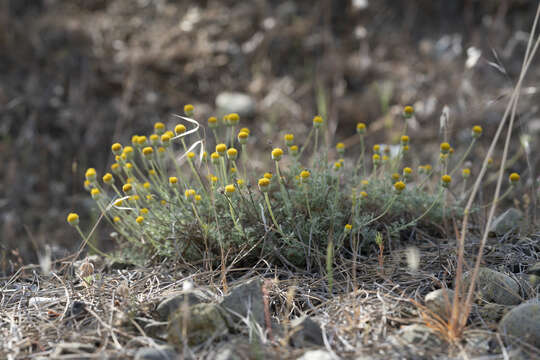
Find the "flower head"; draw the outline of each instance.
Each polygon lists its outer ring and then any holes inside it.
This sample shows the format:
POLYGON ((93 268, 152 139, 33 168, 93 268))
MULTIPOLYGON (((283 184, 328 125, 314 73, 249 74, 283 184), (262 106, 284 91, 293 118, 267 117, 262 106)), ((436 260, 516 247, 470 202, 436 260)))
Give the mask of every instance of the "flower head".
POLYGON ((173 176, 174 177, 169 177, 169 183, 170 185, 174 185, 178 183, 178 178, 173 176))
POLYGON ((139 225, 143 223, 144 221, 144 217, 142 216, 138 216, 135 220, 139 225))
POLYGON ((273 174, 269 172, 265 172, 267 173, 264 173, 263 177, 269 180, 271 180, 273 176, 273 174))
POLYGON ((337 154, 343 155, 345 152, 345 144, 342 142, 340 142, 336 144, 336 151, 339 153, 337 154))
POLYGON ((154 151, 152 147, 144 147, 142 151, 142 152, 145 157, 150 158, 153 154, 154 151))
POLYGON ((196 191, 193 189, 186 189, 185 191, 185 195, 186 199, 190 199, 194 198, 195 194, 196 196, 196 191))
POLYGON ((227 194, 231 194, 235 192, 236 188, 234 184, 230 184, 225 187, 225 191, 227 194))
POLYGON ((449 143, 448 142, 444 142, 440 144, 440 150, 442 154, 448 154, 450 151, 451 147, 449 143))
POLYGON ((154 129, 159 136, 165 132, 165 127, 164 123, 160 122, 156 122, 154 125, 154 129))
POLYGON ((270 184, 270 180, 268 178, 264 177, 258 180, 258 185, 261 192, 267 192, 270 184))
POLYGON ((126 192, 124 193, 128 194, 132 193, 133 188, 132 184, 128 183, 126 184, 124 184, 122 188, 123 192, 126 192))
POLYGON ((186 104, 184 107, 184 112, 186 116, 191 117, 193 115, 194 111, 194 106, 191 104, 186 104))
POLYGON ((232 113, 227 116, 227 120, 228 124, 232 126, 237 125, 240 119, 239 115, 236 113, 232 113))
POLYGON ((349 233, 352 229, 352 225, 350 224, 346 224, 344 227, 344 231, 345 233, 349 233))
POLYGON ((470 176, 471 172, 469 168, 464 168, 462 171, 462 177, 466 179, 467 178, 470 176))
POLYGON ((365 198, 369 197, 368 196, 367 192, 363 191, 361 191, 360 194, 361 197, 365 198))
POLYGON ((246 144, 248 140, 249 136, 249 133, 245 131, 241 130, 238 134, 237 137, 240 144, 246 144))
POLYGON ((302 172, 301 170, 300 177, 302 181, 307 181, 307 180, 311 175, 311 173, 307 170, 303 170, 302 172))
POLYGON ((119 143, 114 143, 111 147, 111 149, 114 155, 120 155, 122 152, 122 145, 119 143))
POLYGON ((399 181, 394 184, 394 189, 397 194, 400 194, 406 187, 405 183, 401 181, 399 181))
POLYGON ((285 134, 284 136, 284 140, 287 147, 288 147, 292 146, 294 139, 294 135, 292 134, 285 134))
POLYGON ((449 187, 450 183, 451 183, 452 179, 450 175, 446 174, 441 177, 441 182, 442 186, 446 188, 449 187))
POLYGON ((472 137, 475 138, 479 138, 481 135, 483 131, 482 127, 478 125, 474 126, 473 125, 472 132, 472 137))
POLYGON ((517 173, 515 172, 510 174, 509 179, 510 183, 513 184, 517 183, 520 179, 520 175, 517 173))
POLYGON ((146 144, 147 146, 147 137, 145 136, 139 136, 137 139, 137 146, 140 147, 140 148, 145 146, 146 144))
POLYGON ((356 130, 358 134, 362 135, 366 133, 366 125, 364 123, 360 122, 356 124, 356 130))
POLYGON ((227 148, 226 144, 222 143, 218 144, 217 144, 215 148, 217 153, 221 156, 223 156, 225 153, 227 149, 227 148))
POLYGON ((67 221, 69 224, 73 226, 77 226, 79 223, 79 215, 76 213, 69 213, 67 217, 67 221))
POLYGON ((229 148, 227 151, 227 156, 229 160, 236 160, 238 155, 238 151, 234 148, 229 148))
POLYGON ((85 173, 85 178, 90 182, 92 182, 96 180, 96 175, 97 177, 96 170, 93 168, 88 168, 85 173))
POLYGON ((410 138, 409 140, 409 136, 405 135, 404 135, 402 136, 401 137, 401 143, 403 146, 408 145, 410 138))
POLYGON ((320 116, 315 116, 313 119, 313 126, 316 128, 321 128, 323 125, 324 121, 322 117, 320 116))
POLYGON ((211 157, 211 160, 214 165, 218 165, 219 163, 220 156, 218 152, 213 152, 210 157, 211 157))
POLYGON ((186 128, 185 125, 181 124, 179 124, 175 126, 174 131, 176 135, 178 135, 182 134, 186 132, 186 128))
POLYGON ((280 148, 274 148, 271 153, 271 156, 272 160, 277 161, 281 160, 281 158, 283 154, 283 150, 280 148))
POLYGON ((106 184, 110 185, 114 183, 114 178, 111 173, 106 173, 102 178, 103 182, 106 184))
POLYGON ((168 147, 170 144, 171 139, 171 135, 168 133, 164 133, 161 137, 161 143, 163 147, 168 147))
POLYGON ((405 106, 403 110, 403 114, 405 118, 411 118, 414 114, 414 108, 411 106, 405 106))
POLYGON ((289 147, 290 154, 294 156, 298 155, 299 149, 297 145, 293 145, 289 147))
POLYGON ((381 159, 379 154, 373 154, 372 159, 374 165, 378 165, 379 164, 381 159))
POLYGON ((217 118, 212 116, 208 118, 208 126, 211 128, 216 128, 218 125, 218 120, 217 118))

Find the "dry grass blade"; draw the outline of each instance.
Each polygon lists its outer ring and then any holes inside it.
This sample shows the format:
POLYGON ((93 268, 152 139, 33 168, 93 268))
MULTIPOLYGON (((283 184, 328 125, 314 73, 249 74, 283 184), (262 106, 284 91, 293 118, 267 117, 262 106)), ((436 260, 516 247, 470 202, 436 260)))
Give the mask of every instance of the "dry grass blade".
POLYGON ((538 7, 529 39, 527 49, 518 81, 515 86, 499 126, 490 146, 484 161, 479 175, 475 183, 465 209, 461 232, 459 239, 458 258, 458 266, 457 264, 454 304, 449 325, 449 332, 450 338, 454 339, 459 338, 463 331, 469 315, 476 278, 478 273, 489 229, 493 219, 499 196, 508 152, 508 147, 514 122, 516 109, 522 84, 534 56, 540 43, 540 35, 534 42, 534 46, 532 46, 536 30, 537 23, 540 16, 540 4, 538 7), (468 226, 468 219, 470 211, 486 171, 489 159, 492 155, 509 115, 510 115, 510 121, 505 142, 501 165, 498 177, 496 189, 484 232, 481 240, 470 286, 468 290, 467 296, 464 300, 460 299, 464 252, 464 244, 468 226))

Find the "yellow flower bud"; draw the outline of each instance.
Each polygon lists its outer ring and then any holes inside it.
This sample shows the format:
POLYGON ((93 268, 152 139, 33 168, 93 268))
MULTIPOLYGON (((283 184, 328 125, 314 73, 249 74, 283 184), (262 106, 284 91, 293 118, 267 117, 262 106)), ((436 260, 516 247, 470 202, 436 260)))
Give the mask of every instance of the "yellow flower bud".
POLYGON ((184 111, 185 115, 189 117, 193 115, 194 111, 194 106, 191 104, 186 104, 184 107, 184 111))
POLYGON ((79 223, 79 215, 76 213, 69 213, 67 217, 67 221, 69 224, 73 226, 77 226, 79 223))
POLYGON ((179 124, 175 126, 174 130, 176 135, 178 135, 182 134, 186 132, 186 128, 183 124, 179 124))
POLYGON ((225 187, 225 189, 226 193, 230 194, 234 193, 236 189, 234 185, 232 184, 230 184, 225 187))
POLYGON ((281 158, 283 154, 283 150, 280 148, 274 148, 271 153, 271 156, 272 160, 277 161, 279 161, 281 158))

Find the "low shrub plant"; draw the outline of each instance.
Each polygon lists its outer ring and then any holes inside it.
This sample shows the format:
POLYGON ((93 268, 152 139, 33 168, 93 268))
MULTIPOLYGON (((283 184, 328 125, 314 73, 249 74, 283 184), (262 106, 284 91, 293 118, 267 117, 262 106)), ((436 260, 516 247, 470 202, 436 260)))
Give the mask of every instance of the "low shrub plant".
MULTIPOLYGON (((162 122, 155 123, 153 134, 132 136, 131 144, 114 143, 111 148, 115 161, 110 167, 110 172, 100 175, 92 167, 85 172, 85 187, 106 219, 116 231, 118 240, 131 251, 208 266, 222 265, 237 261, 251 266, 261 259, 291 267, 325 272, 331 276, 337 256, 348 258, 371 249, 382 252, 384 239, 398 238, 420 224, 429 231, 439 232, 448 219, 462 217, 462 204, 468 192, 467 182, 472 170, 463 165, 482 133, 480 125, 472 127, 469 147, 458 156, 448 142, 441 142, 437 163, 418 165, 412 151, 419 146, 407 133, 407 123, 414 115, 413 107, 407 105, 403 110, 403 128, 400 138, 392 145, 376 144, 367 149, 368 128, 362 122, 356 125, 357 146, 351 154, 342 142, 329 149, 321 136, 327 123, 320 115, 313 118, 312 129, 303 142, 291 133, 282 134, 283 144, 268 151, 266 172, 257 173, 249 156, 257 145, 256 137, 246 128, 241 128, 238 114, 229 114, 221 120, 211 116, 207 125, 214 138, 205 138, 199 122, 194 119, 194 107, 186 104, 184 117, 177 115, 178 124, 169 131, 162 122)), ((78 225, 78 216, 72 212, 67 219, 84 236, 78 225)), ((509 190, 518 182, 519 174, 511 174, 509 190)))

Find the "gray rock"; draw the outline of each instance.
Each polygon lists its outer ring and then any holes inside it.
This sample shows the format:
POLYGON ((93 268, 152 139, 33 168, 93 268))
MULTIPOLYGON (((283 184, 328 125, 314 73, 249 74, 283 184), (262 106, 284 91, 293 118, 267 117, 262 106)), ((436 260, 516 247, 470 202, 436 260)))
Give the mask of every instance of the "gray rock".
POLYGON ((530 304, 522 304, 514 308, 503 317, 498 327, 500 334, 508 335, 507 339, 510 341, 518 339, 540 348, 540 304, 528 303, 530 304))
POLYGON ((522 212, 514 208, 511 208, 506 211, 494 219, 491 225, 490 230, 490 235, 495 236, 501 236, 514 231, 518 230, 522 224, 523 220, 523 216, 522 212))
POLYGON ((432 291, 425 296, 425 304, 427 308, 442 319, 446 320, 450 318, 454 296, 454 291, 447 289, 438 289, 433 291, 432 291))
POLYGON ((226 114, 231 113, 237 113, 241 116, 248 116, 253 114, 255 110, 255 102, 252 97, 246 94, 237 92, 221 92, 216 98, 216 105, 219 111, 226 114))
POLYGON ((291 341, 294 347, 306 347, 314 345, 324 345, 322 330, 318 323, 314 322, 310 317, 305 316, 294 319, 290 323, 292 334, 291 341))
POLYGON ((135 360, 173 360, 177 359, 177 354, 172 347, 158 347, 156 348, 146 347, 144 348, 140 348, 136 353, 134 357, 135 360))
POLYGON ((441 339, 429 328, 427 326, 419 324, 413 324, 402 327, 397 334, 397 338, 403 342, 410 344, 418 345, 420 344, 431 347, 439 347, 442 343, 441 339))
POLYGON ((240 316, 245 318, 248 317, 264 327, 265 326, 264 311, 262 288, 262 281, 258 278, 254 278, 235 287, 233 287, 229 295, 225 296, 221 304, 222 307, 231 312, 235 320, 240 316))
MULTIPOLYGON (((516 305, 521 302, 520 291, 520 287, 518 283, 507 275, 481 266, 478 273, 478 277, 475 283, 478 294, 484 301, 505 305, 516 305)), ((463 284, 467 290, 471 281, 471 276, 472 272, 468 272, 464 274, 463 284)))
POLYGON ((299 358, 296 360, 332 360, 336 359, 332 354, 324 350, 312 350, 306 352, 299 358))
POLYGON ((185 332, 188 338, 186 342, 190 345, 199 345, 207 340, 225 333, 228 327, 228 322, 226 316, 218 305, 202 303, 189 307, 187 313, 181 308, 176 311, 171 317, 168 328, 168 342, 179 348, 183 347, 183 331, 185 325, 185 332))
POLYGON ((170 315, 174 313, 186 300, 190 306, 195 305, 208 300, 202 292, 196 291, 189 291, 169 296, 164 300, 160 302, 156 309, 157 312, 161 321, 167 321, 170 315))

